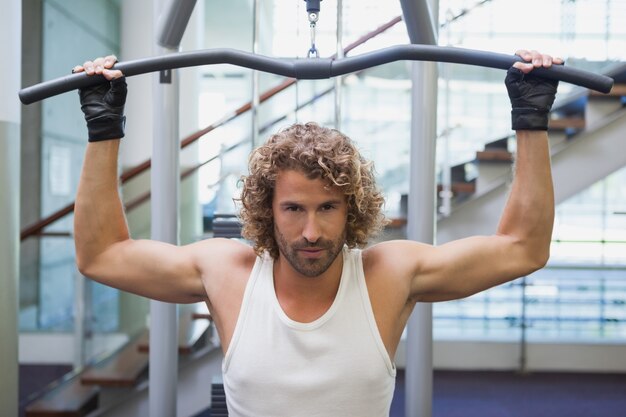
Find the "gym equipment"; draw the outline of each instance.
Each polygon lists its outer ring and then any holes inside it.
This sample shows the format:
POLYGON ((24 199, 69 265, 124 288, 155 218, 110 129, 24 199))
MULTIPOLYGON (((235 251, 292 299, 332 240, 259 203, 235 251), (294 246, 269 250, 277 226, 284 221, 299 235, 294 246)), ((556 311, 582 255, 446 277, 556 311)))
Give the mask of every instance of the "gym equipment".
MULTIPOLYGON (((153 72, 195 66, 219 64, 229 64, 298 79, 325 79, 358 71, 388 63, 405 60, 444 62, 479 66, 507 70, 516 62, 522 60, 519 56, 454 47, 447 47, 427 45, 396 45, 356 56, 339 59, 326 58, 298 59, 274 58, 233 49, 211 49, 178 53, 117 63, 114 68, 121 70, 128 77, 153 72)), ((72 90, 106 82, 104 76, 88 76, 83 73, 76 73, 21 89, 18 94, 22 103, 29 104, 72 90)), ((561 65, 555 65, 549 68, 537 68, 532 72, 537 76, 567 82, 607 94, 613 86, 613 79, 607 76, 561 65)))

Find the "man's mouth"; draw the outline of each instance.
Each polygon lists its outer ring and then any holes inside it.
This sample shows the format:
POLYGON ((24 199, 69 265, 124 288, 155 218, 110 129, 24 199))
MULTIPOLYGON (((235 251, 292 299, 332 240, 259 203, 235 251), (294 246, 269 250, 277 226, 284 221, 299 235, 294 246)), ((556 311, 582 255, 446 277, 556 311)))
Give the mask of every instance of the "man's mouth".
POLYGON ((324 248, 314 247, 316 248, 301 248, 297 250, 305 256, 307 256, 314 257, 320 254, 324 251, 324 248))

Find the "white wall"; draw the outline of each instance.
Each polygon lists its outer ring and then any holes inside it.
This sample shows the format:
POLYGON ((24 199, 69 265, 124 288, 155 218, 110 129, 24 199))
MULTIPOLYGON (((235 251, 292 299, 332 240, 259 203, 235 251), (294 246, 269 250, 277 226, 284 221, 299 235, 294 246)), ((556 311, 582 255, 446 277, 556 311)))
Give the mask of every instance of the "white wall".
MULTIPOLYGON (((626 346, 622 344, 612 343, 599 344, 574 342, 569 343, 565 341, 561 343, 545 343, 537 342, 528 344, 526 352, 526 370, 531 371, 598 372, 605 372, 626 373, 626 346)), ((519 370, 522 348, 519 342, 515 341, 508 342, 486 341, 435 341, 433 345, 433 367, 437 370, 519 370)), ((404 368, 406 363, 406 345, 403 340, 397 350, 396 363, 399 368, 404 368)))
POLYGON ((6 62, 0 69, 0 98, 0 173, 0 189, 2 193, 0 201, 0 356, 0 410, 3 415, 16 415, 18 407, 18 386, 15 382, 18 378, 18 347, 17 343, 18 325, 19 229, 20 179, 20 106, 17 96, 21 81, 21 2, 9 1, 1 1, 3 16, 0 21, 0 54, 6 62))

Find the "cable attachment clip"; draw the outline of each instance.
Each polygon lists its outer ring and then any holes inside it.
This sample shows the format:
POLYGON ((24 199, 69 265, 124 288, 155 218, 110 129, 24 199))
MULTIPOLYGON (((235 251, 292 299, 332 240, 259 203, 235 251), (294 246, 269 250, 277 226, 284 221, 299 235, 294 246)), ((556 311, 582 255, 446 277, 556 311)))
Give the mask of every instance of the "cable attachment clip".
POLYGON ((319 13, 312 12, 308 14, 310 25, 310 30, 311 46, 307 54, 308 58, 319 58, 319 53, 317 49, 315 44, 316 34, 316 24, 319 17, 319 13))
POLYGON ((315 41, 316 35, 316 25, 319 18, 320 6, 320 0, 305 0, 307 4, 307 12, 310 29, 311 46, 307 54, 307 58, 319 58, 319 53, 316 47, 315 41))

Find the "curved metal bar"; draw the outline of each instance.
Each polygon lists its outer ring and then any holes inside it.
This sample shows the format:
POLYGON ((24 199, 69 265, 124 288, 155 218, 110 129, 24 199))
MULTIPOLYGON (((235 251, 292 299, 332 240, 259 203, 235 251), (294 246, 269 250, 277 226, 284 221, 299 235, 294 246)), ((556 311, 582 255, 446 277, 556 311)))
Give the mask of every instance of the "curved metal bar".
MULTIPOLYGON (((298 79, 325 79, 358 71, 388 63, 403 60, 446 62, 480 66, 507 70, 514 62, 522 60, 519 56, 460 48, 423 45, 398 45, 352 57, 334 60, 330 58, 304 59, 295 59, 273 58, 232 49, 212 49, 181 53, 117 63, 114 68, 120 69, 126 76, 131 76, 171 69, 214 64, 229 64, 298 79)), ((102 76, 87 76, 83 73, 69 75, 22 89, 18 94, 22 103, 28 104, 76 89, 105 82, 102 76)), ((537 75, 547 78, 556 79, 605 93, 609 92, 613 85, 613 79, 606 76, 564 66, 556 65, 549 68, 539 68, 534 70, 537 75)))

